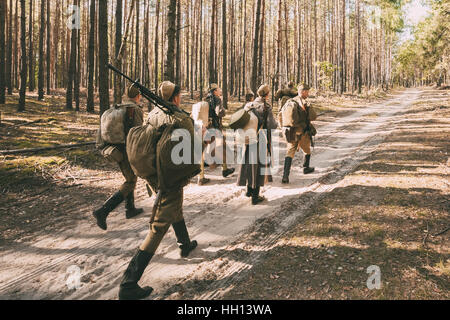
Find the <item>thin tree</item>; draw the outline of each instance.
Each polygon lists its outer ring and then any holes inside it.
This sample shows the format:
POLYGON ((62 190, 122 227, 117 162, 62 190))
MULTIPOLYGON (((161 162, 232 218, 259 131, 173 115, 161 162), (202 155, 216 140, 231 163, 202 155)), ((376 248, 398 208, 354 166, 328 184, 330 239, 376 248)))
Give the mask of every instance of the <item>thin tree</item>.
POLYGON ((43 100, 44 96, 44 37, 46 24, 45 23, 45 9, 46 1, 49 1, 47 0, 41 0, 40 20, 39 43, 39 54, 38 77, 38 101, 43 100))
POLYGON ((12 45, 13 41, 12 36, 12 31, 13 9, 13 0, 10 0, 9 12, 10 12, 9 16, 8 35, 8 40, 6 56, 6 73, 5 77, 7 90, 8 90, 8 94, 11 95, 12 93, 12 45))
POLYGON ((21 33, 20 41, 21 47, 21 70, 20 74, 21 78, 20 87, 19 99, 18 110, 20 112, 25 111, 26 88, 27 80, 27 64, 26 41, 26 11, 25 13, 26 7, 25 0, 20 0, 21 10, 21 25, 20 23, 21 33))
POLYGON ((47 95, 50 95, 50 85, 51 75, 50 71, 51 61, 51 41, 50 14, 50 2, 51 1, 47 0, 47 12, 46 25, 47 23, 46 30, 47 35, 46 40, 47 40, 46 51, 46 58, 47 80, 46 78, 47 95))
POLYGON ((222 80, 223 84, 222 83, 223 90, 223 106, 226 110, 228 107, 228 94, 227 63, 227 30, 226 21, 227 23, 226 14, 227 9, 226 5, 226 1, 222 1, 222 38, 223 60, 222 80))
POLYGON ((160 10, 160 0, 156 0, 156 13, 155 11, 156 17, 155 33, 154 48, 154 84, 155 88, 157 88, 159 79, 158 73, 159 67, 159 36, 158 29, 159 31, 160 10))
POLYGON ((217 72, 215 64, 215 49, 216 45, 215 36, 215 25, 217 18, 217 0, 212 0, 212 9, 211 24, 210 45, 209 66, 209 84, 217 82, 217 72))
MULTIPOLYGON (((115 17, 116 21, 115 38, 115 56, 117 57, 119 54, 122 42, 122 31, 123 9, 123 5, 122 0, 116 0, 116 12, 115 17)), ((120 76, 115 73, 113 77, 114 81, 114 104, 118 104, 122 103, 122 80, 120 76)), ((120 70, 122 67, 122 60, 116 60, 116 67, 120 70)))
MULTIPOLYGON (((73 99, 73 91, 76 69, 76 58, 77 52, 76 48, 77 44, 77 29, 73 26, 77 23, 74 20, 73 23, 71 33, 70 56, 68 75, 68 80, 66 94, 66 109, 70 110, 74 107, 72 105, 73 99)), ((73 0, 73 6, 75 7, 77 4, 77 0, 73 0)), ((75 14, 74 17, 75 20, 75 14)))
POLYGON ((174 65, 175 51, 176 19, 176 0, 170 0, 169 2, 167 18, 167 50, 166 57, 164 65, 164 80, 175 82, 174 65))
POLYGON ((261 0, 257 0, 256 12, 254 26, 253 42, 252 65, 251 84, 251 88, 253 92, 256 92, 257 88, 257 83, 258 61, 258 56, 259 50, 258 52, 259 44, 259 36, 261 8, 261 0))
POLYGON ((108 59, 108 37, 104 36, 108 33, 108 0, 100 0, 98 10, 98 36, 99 58, 99 87, 100 109, 100 115, 109 108, 109 72, 107 67, 108 59))
POLYGON ((94 67, 95 57, 94 59, 95 52, 94 48, 95 42, 95 31, 96 9, 96 4, 95 0, 90 0, 90 25, 89 38, 88 61, 88 84, 87 107, 87 111, 93 114, 94 110, 94 81, 95 65, 94 67))
POLYGON ((5 28, 6 22, 7 4, 6 0, 4 1, 0 1, 0 104, 5 104, 5 92, 6 88, 5 77, 5 28))
POLYGON ((181 1, 177 1, 176 25, 176 73, 175 82, 180 85, 180 80, 181 72, 180 67, 181 69, 181 49, 180 42, 181 22, 181 1))
POLYGON ((30 16, 29 23, 29 52, 28 50, 29 58, 29 90, 34 92, 35 88, 35 75, 34 70, 35 72, 34 60, 33 39, 33 29, 34 15, 33 4, 33 0, 29 0, 29 18, 30 16))

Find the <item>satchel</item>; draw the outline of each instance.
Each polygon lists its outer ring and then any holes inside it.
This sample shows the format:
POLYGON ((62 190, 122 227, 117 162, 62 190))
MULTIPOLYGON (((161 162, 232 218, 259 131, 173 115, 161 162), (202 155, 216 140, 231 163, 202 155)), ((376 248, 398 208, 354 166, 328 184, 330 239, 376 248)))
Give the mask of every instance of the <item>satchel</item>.
POLYGON ((295 142, 296 138, 296 128, 294 127, 283 127, 283 133, 287 142, 290 143, 295 142))
POLYGON ((113 146, 110 145, 103 149, 102 150, 102 155, 108 160, 112 162, 122 162, 124 158, 123 155, 123 154, 117 147, 113 146))

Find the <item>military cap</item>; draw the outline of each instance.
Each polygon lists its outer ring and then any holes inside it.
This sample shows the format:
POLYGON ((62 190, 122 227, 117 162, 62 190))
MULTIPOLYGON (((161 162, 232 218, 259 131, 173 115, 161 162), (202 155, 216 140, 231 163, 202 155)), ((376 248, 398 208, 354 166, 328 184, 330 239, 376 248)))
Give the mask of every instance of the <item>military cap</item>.
POLYGON ((167 101, 169 101, 173 94, 176 86, 175 84, 169 81, 165 81, 160 84, 158 91, 159 96, 163 99, 167 101))
POLYGON ((213 91, 214 90, 219 89, 219 86, 215 83, 214 83, 210 84, 210 86, 209 91, 213 91))
POLYGON ((132 85, 128 88, 128 90, 127 94, 130 99, 133 99, 137 97, 140 93, 139 89, 138 89, 134 84, 132 85))
POLYGON ((307 91, 310 90, 310 86, 307 84, 302 84, 298 86, 298 90, 299 92, 303 91, 307 91))
POLYGON ((258 96, 262 97, 266 96, 270 93, 270 89, 269 85, 265 84, 261 85, 257 91, 258 96))

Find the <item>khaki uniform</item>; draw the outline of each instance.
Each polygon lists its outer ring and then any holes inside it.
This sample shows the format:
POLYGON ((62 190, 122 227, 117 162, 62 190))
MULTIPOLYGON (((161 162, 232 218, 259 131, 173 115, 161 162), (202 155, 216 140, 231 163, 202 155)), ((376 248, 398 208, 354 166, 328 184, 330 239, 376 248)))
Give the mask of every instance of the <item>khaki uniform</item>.
POLYGON ((183 188, 180 188, 169 192, 161 192, 157 197, 152 217, 150 223, 149 231, 143 243, 141 244, 140 249, 149 253, 155 253, 164 236, 172 224, 184 220, 182 208, 183 204, 183 188))
MULTIPOLYGON (((145 251, 149 253, 154 254, 167 231, 172 224, 184 220, 182 208, 183 204, 183 187, 168 191, 159 191, 154 205, 149 231, 144 241, 140 246, 140 250, 145 251)), ((153 126, 158 127, 171 122, 170 116, 166 114, 158 108, 154 108, 148 115, 147 123, 153 126)), ((152 184, 148 181, 146 182, 150 185, 152 184)))
MULTIPOLYGON (((114 151, 119 153, 118 157, 108 156, 105 154, 107 149, 112 146, 102 141, 101 136, 99 131, 97 138, 97 146, 102 146, 102 154, 107 158, 112 161, 117 163, 125 179, 125 181, 121 186, 119 190, 125 198, 131 193, 134 192, 135 186, 136 186, 137 178, 132 169, 128 160, 126 152, 125 145, 112 145, 117 149, 114 151), (120 158, 120 161, 116 160, 120 158)), ((135 104, 131 102, 128 104, 127 102, 127 116, 129 119, 128 126, 128 130, 134 127, 143 125, 143 120, 144 114, 142 108, 135 104)))
MULTIPOLYGON (((304 133, 307 126, 307 113, 303 106, 308 110, 309 114, 309 120, 312 121, 316 120, 317 116, 314 110, 310 105, 309 102, 303 99, 299 95, 293 99, 297 102, 300 107, 296 108, 296 110, 298 113, 298 122, 294 126, 296 134, 296 139, 292 142, 287 142, 287 152, 286 157, 293 158, 296 152, 301 149, 306 155, 311 155, 311 140, 309 135, 304 133)), ((293 101, 289 101, 286 103, 294 103, 293 101)))

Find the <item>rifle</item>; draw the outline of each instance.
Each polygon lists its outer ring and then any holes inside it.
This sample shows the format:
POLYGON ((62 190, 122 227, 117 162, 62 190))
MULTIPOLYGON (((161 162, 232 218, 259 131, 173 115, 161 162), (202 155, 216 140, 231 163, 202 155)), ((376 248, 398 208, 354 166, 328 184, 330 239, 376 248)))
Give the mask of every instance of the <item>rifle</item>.
POLYGON ((123 73, 115 67, 108 62, 107 67, 116 73, 120 75, 129 81, 138 88, 142 96, 148 100, 149 102, 153 104, 165 113, 170 115, 176 112, 182 112, 189 116, 189 113, 166 101, 141 84, 138 80, 134 80, 129 77, 123 73))

